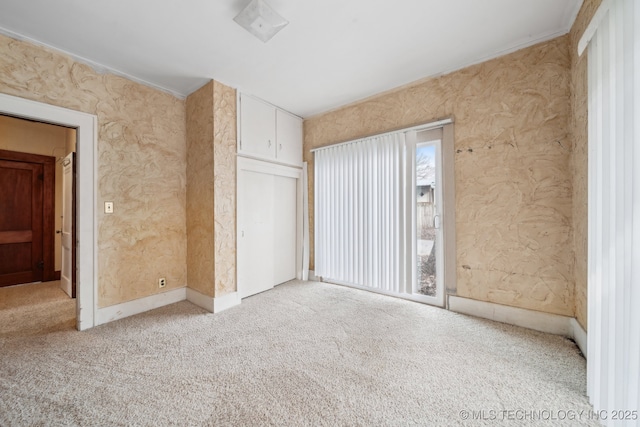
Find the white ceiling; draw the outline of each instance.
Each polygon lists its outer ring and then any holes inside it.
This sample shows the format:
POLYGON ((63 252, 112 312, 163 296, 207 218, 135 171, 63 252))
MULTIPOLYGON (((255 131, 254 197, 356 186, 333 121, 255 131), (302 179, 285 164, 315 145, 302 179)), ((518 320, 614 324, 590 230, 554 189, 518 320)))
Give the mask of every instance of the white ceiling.
POLYGON ((211 79, 257 96, 304 118, 427 77, 455 70, 568 32, 583 0, 266 0, 270 5, 291 23, 267 43, 263 43, 235 23, 232 19, 250 0, 113 0, 103 1, 81 0, 0 0, 0 32, 54 47, 93 65, 184 97, 211 79))

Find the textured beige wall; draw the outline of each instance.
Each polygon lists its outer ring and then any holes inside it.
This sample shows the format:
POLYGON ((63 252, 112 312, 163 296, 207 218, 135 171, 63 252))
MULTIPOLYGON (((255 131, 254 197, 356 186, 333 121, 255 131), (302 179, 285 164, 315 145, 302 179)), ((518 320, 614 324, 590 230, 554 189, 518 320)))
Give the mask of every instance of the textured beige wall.
POLYGON ((235 235, 236 207, 235 197, 236 187, 236 91, 213 80, 187 98, 187 182, 188 286, 208 296, 220 296, 236 290, 235 275, 236 255, 235 235))
POLYGON ((236 149, 237 145, 236 138, 236 91, 218 82, 214 82, 214 176, 215 180, 214 199, 214 210, 215 226, 214 230, 215 248, 215 292, 217 297, 236 290, 236 149))
MULTIPOLYGON (((64 157, 67 153, 67 142, 70 137, 75 135, 75 130, 53 125, 41 123, 0 115, 0 149, 49 156, 59 158, 64 157)), ((63 168, 61 163, 57 161, 55 169, 55 187, 54 232, 61 229, 62 223, 62 178, 63 168)), ((54 269, 59 272, 61 268, 61 234, 54 234, 54 269)))
POLYGON ((448 116, 455 117, 455 156, 457 251, 457 292, 459 296, 541 311, 572 316, 574 311, 573 241, 571 232, 572 194, 570 165, 571 147, 567 129, 570 109, 569 94, 570 64, 568 35, 437 78, 427 80, 306 120, 304 124, 304 155, 310 166, 310 209, 313 213, 313 158, 309 150, 316 147, 422 123, 448 116))
POLYGON ((213 156, 213 80, 188 97, 186 101, 187 135, 187 268, 187 283, 189 287, 211 297, 215 296, 214 287, 214 181, 213 156))
POLYGON ((170 95, 113 75, 100 74, 60 53, 0 35, 0 92, 97 115, 98 119, 98 303, 103 307, 186 286, 186 179, 185 174, 186 154, 185 103, 170 95), (114 201, 115 212, 109 215, 103 214, 103 201, 114 201), (157 279, 167 277, 167 287, 159 291, 157 279))
POLYGON ((602 0, 585 0, 570 32, 571 80, 571 113, 569 126, 572 138, 573 148, 572 164, 573 178, 573 234, 575 250, 575 315, 578 321, 585 330, 587 329, 587 200, 588 189, 587 170, 588 136, 587 109, 588 103, 587 52, 585 51, 581 57, 577 55, 577 45, 583 33, 602 0))

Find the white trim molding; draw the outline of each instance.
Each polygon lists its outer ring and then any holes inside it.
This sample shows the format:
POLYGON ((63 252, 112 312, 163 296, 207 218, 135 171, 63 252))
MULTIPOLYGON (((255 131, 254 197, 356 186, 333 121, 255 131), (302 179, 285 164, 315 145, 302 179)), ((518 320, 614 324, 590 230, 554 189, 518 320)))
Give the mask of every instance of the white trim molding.
POLYGON ((218 313, 235 306, 240 305, 241 301, 237 292, 230 293, 217 297, 211 297, 191 288, 186 288, 186 299, 190 302, 206 310, 211 313, 218 313))
POLYGON ((587 333, 580 324, 575 318, 571 318, 570 322, 572 330, 572 337, 580 349, 585 358, 587 357, 587 350, 588 346, 587 333))
POLYGON ((303 167, 301 179, 302 201, 302 266, 301 279, 306 281, 309 280, 310 245, 309 226, 309 203, 308 180, 308 163, 303 161, 303 167))
POLYGON ((186 290, 186 300, 194 304, 195 305, 204 309, 211 313, 215 312, 214 311, 214 298, 204 294, 194 289, 187 287, 186 290))
POLYGON ((571 317, 493 303, 449 295, 448 300, 448 309, 455 312, 509 324, 543 332, 564 336, 573 339, 585 358, 587 357, 587 333, 575 318, 571 317))
POLYGON ((183 287, 165 292, 107 307, 98 309, 96 319, 96 326, 100 325, 152 310, 158 308, 181 301, 186 300, 186 288, 183 287))
MULTIPOLYGON (((585 358, 587 358, 587 333, 574 317, 560 315, 476 300, 452 295, 447 295, 448 303, 446 309, 458 313, 486 319, 543 332, 567 337, 573 339, 585 358)), ((346 283, 331 281, 326 283, 343 286, 413 301, 423 303, 420 299, 405 295, 381 291, 346 283)), ((314 270, 309 270, 309 281, 323 282, 322 278, 315 276, 314 270)))
POLYGON ((602 20, 606 15, 609 11, 612 5, 612 0, 603 0, 584 32, 578 43, 578 55, 581 56, 584 51, 595 34, 602 20))
POLYGON ((220 312, 241 304, 241 300, 239 296, 238 292, 231 292, 233 293, 226 294, 219 297, 215 297, 213 301, 213 313, 218 313, 220 312))
POLYGON ((509 306, 450 295, 448 299, 449 310, 459 313, 470 315, 539 331, 574 338, 572 325, 571 323, 572 317, 542 312, 521 308, 509 306))

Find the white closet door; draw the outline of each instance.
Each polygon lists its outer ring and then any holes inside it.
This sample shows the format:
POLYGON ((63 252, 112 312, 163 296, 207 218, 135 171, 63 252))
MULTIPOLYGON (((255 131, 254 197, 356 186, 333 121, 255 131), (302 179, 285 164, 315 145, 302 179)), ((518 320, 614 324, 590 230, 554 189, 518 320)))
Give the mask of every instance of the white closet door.
POLYGON ((243 298, 273 288, 274 267, 273 256, 274 226, 274 175, 242 170, 238 174, 239 187, 238 204, 239 224, 240 230, 238 244, 238 281, 243 284, 240 290, 240 297, 243 298))
POLYGON ((274 255, 274 284, 280 284, 296 278, 297 242, 297 180, 293 178, 280 176, 274 176, 274 218, 273 229, 274 237, 272 250, 274 255))

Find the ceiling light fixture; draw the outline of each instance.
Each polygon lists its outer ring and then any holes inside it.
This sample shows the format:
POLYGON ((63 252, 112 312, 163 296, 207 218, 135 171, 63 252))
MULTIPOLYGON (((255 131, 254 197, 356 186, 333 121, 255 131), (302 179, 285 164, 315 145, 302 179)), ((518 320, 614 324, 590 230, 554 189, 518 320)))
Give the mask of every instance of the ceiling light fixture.
POLYGON ((265 43, 289 23, 262 0, 251 0, 249 4, 234 18, 234 21, 265 43))

